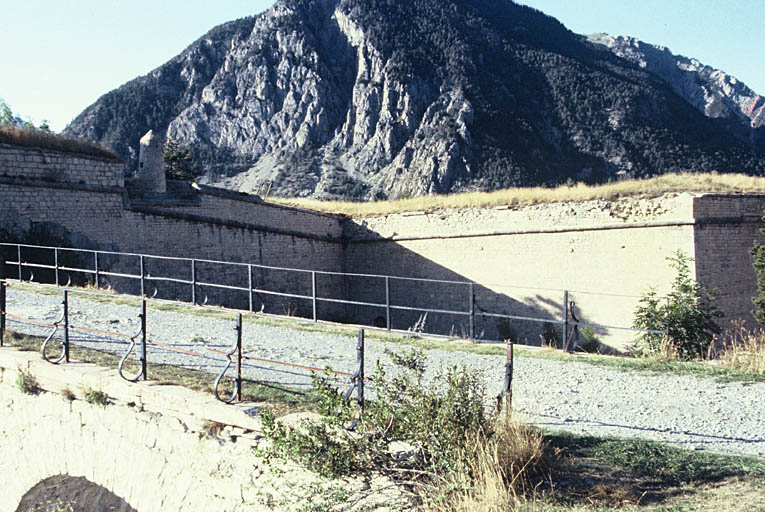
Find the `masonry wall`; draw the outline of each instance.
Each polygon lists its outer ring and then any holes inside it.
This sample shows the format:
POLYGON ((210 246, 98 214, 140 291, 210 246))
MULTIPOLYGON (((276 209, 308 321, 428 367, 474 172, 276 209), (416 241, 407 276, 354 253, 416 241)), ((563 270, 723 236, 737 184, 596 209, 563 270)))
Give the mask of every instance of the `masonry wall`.
POLYGON ((751 299, 757 294, 756 277, 752 264, 750 251, 755 241, 763 242, 763 236, 760 230, 764 227, 762 216, 765 209, 765 195, 752 195, 744 196, 709 194, 694 199, 694 214, 697 219, 694 235, 697 280, 703 285, 716 291, 718 296, 717 305, 726 316, 723 325, 727 329, 733 321, 743 321, 750 327, 757 325, 751 313, 752 305, 751 299))
MULTIPOLYGON (((704 285, 717 287, 722 295, 718 304, 730 319, 746 316, 755 283, 748 252, 762 225, 758 216, 741 213, 762 211, 762 198, 750 198, 737 203, 730 197, 713 197, 684 194, 653 199, 563 203, 512 209, 489 209, 429 214, 402 214, 370 219, 356 219, 345 228, 350 241, 346 253, 346 267, 353 271, 474 282, 475 310, 553 320, 563 320, 564 291, 568 289, 568 300, 574 302, 573 312, 580 320, 616 327, 630 327, 640 297, 652 286, 661 295, 666 293, 675 274, 666 259, 679 250, 697 260, 693 272, 704 285)), ((464 285, 401 283, 391 289, 391 303, 412 306, 434 300, 446 309, 470 310, 464 285)), ((521 320, 502 321, 476 315, 475 335, 490 338, 510 336, 518 342, 540 343, 540 336, 562 338, 561 326, 521 320)), ((446 334, 466 331, 466 316, 428 314, 429 328, 446 334)), ((370 279, 349 282, 349 298, 384 300, 379 280, 370 279)), ((600 340, 620 350, 632 343, 635 334, 619 329, 594 329, 600 340)), ((409 328, 420 318, 415 314, 398 310, 393 321, 395 327, 409 328)), ((373 322, 380 313, 378 309, 360 308, 357 312, 373 322)))
POLYGON ((23 177, 27 179, 36 179, 48 182, 64 182, 112 187, 124 187, 123 169, 124 163, 120 161, 44 149, 15 146, 7 144, 0 144, 0 177, 23 177))
MULTIPOLYGON (((340 221, 335 217, 317 213, 280 207, 272 207, 225 192, 200 194, 205 199, 196 201, 200 206, 156 207, 131 198, 125 188, 101 185, 102 178, 90 176, 91 183, 40 180, 46 165, 31 158, 21 166, 0 167, 0 227, 7 237, 38 244, 152 254, 156 255, 247 263, 252 265, 253 286, 264 290, 307 296, 312 294, 312 275, 306 272, 290 272, 258 267, 262 265, 337 272, 343 270, 343 250, 340 221)), ((249 267, 199 262, 196 269, 199 281, 247 288, 249 267)), ((299 298, 282 298, 263 293, 255 295, 253 307, 270 313, 312 315, 312 301, 299 298)), ((165 260, 146 258, 146 274, 156 277, 191 279, 190 261, 165 260)), ((246 307, 249 299, 246 291, 224 290, 200 287, 198 299, 233 307, 246 307)), ((139 273, 138 257, 114 257, 101 258, 100 269, 113 272, 139 273)), ((317 277, 317 291, 325 297, 344 298, 342 278, 332 275, 317 277)), ((172 299, 191 300, 190 286, 165 282, 158 287, 160 296, 172 299)), ((136 280, 116 277, 102 277, 101 285, 133 293, 139 292, 136 280)), ((321 318, 336 320, 344 319, 344 308, 322 302, 318 312, 321 318)), ((34 155, 37 150, 0 148, 0 155, 21 153, 34 155)), ((77 254, 63 252, 60 257, 73 261, 77 254)), ((92 264, 82 256, 76 262, 78 266, 92 264)), ((77 175, 65 172, 57 177, 75 179, 77 175)), ((36 261, 47 265, 53 261, 36 261)))

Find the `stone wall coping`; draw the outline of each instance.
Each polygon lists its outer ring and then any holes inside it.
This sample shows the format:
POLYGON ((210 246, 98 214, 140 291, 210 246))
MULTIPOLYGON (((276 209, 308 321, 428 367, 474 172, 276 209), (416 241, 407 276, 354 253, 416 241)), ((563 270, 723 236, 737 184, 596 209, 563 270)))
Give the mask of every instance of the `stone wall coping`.
MULTIPOLYGON (((187 419, 191 418, 199 424, 210 422, 235 427, 254 432, 261 432, 261 424, 258 417, 250 415, 251 411, 258 411, 263 404, 250 402, 227 405, 217 400, 211 395, 175 385, 165 385, 151 380, 131 383, 121 378, 116 370, 102 367, 89 363, 75 361, 55 365, 42 360, 38 352, 21 351, 7 346, 0 349, 0 371, 3 375, 2 381, 6 383, 14 383, 20 369, 30 372, 44 391, 62 394, 66 389, 79 398, 84 398, 89 389, 103 391, 112 399, 127 404, 132 404, 140 409, 165 415, 187 419)), ((214 375, 210 373, 210 380, 214 380, 214 375)))
POLYGON ((468 238, 474 238, 500 236, 538 234, 565 233, 599 231, 673 227, 691 226, 709 224, 720 224, 762 222, 762 216, 734 216, 732 217, 708 217, 685 221, 655 222, 633 223, 607 224, 580 226, 569 226, 557 228, 545 228, 514 230, 480 231, 454 234, 410 236, 405 235, 381 236, 376 237, 372 234, 366 234, 362 236, 347 236, 347 240, 352 243, 363 243, 393 241, 405 241, 468 238))
POLYGON ((76 152, 72 152, 37 146, 18 145, 16 144, 0 143, 0 148, 25 151, 38 151, 52 153, 63 157, 80 158, 110 163, 119 163, 124 164, 125 162, 117 157, 112 158, 76 152))
POLYGON ((271 208, 300 212, 337 220, 341 222, 347 219, 345 215, 327 213, 298 207, 282 205, 276 203, 272 203, 264 200, 259 196, 211 186, 207 185, 196 184, 197 190, 203 194, 251 203, 271 208))
POLYGON ((180 212, 174 212, 158 208, 146 207, 129 207, 128 210, 134 212, 143 214, 160 216, 195 222, 225 226, 244 229, 290 236, 334 243, 342 243, 344 239, 336 237, 319 235, 290 230, 279 229, 264 225, 245 223, 237 221, 180 212))

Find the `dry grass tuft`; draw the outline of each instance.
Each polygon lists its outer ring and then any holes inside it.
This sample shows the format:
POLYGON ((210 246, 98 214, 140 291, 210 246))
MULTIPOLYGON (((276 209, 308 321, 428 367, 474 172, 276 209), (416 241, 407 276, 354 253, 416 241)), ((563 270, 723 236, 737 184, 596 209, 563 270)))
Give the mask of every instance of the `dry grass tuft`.
POLYGON ((113 160, 118 160, 118 157, 112 152, 100 146, 93 142, 86 141, 56 134, 41 130, 26 128, 19 128, 12 126, 4 125, 0 127, 0 143, 28 146, 93 156, 113 160))
POLYGON ((761 328, 752 330, 746 328, 742 323, 737 323, 735 327, 726 331, 721 340, 718 355, 720 362, 724 365, 733 369, 749 373, 761 375, 765 374, 765 330, 761 328))
POLYGON ((454 476, 454 481, 448 483, 447 488, 458 489, 452 494, 447 496, 444 502, 436 504, 438 510, 445 512, 471 512, 479 510, 489 512, 505 512, 515 510, 528 502, 528 496, 535 490, 531 484, 532 477, 540 475, 547 471, 551 462, 546 453, 546 444, 541 433, 515 421, 498 417, 493 437, 487 439, 481 435, 466 447, 471 453, 470 465, 462 472, 454 476))
POLYGON ((449 195, 416 197, 389 201, 364 202, 323 201, 311 199, 283 198, 270 198, 274 202, 314 210, 356 217, 367 217, 412 211, 435 211, 439 210, 505 206, 518 207, 542 203, 597 200, 612 200, 628 196, 656 197, 669 193, 693 192, 698 193, 765 193, 765 178, 748 176, 743 174, 693 173, 673 173, 652 178, 627 180, 599 185, 587 185, 580 183, 573 186, 517 188, 488 192, 473 192, 449 195))

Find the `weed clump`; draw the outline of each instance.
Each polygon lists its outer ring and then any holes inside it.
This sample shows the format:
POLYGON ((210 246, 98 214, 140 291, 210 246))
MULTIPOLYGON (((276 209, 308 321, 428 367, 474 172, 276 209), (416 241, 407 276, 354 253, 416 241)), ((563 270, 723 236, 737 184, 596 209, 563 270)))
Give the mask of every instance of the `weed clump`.
POLYGON ((86 393, 85 398, 87 402, 93 405, 99 405, 105 407, 109 402, 109 398, 107 394, 102 391, 98 390, 88 389, 86 393))
POLYGON ((29 395, 36 395, 40 393, 41 389, 35 377, 27 370, 19 368, 17 378, 15 383, 18 390, 23 393, 29 395))
POLYGON ((326 378, 314 376, 314 387, 319 396, 320 419, 306 420, 294 428, 282 424, 270 413, 263 414, 264 435, 271 440, 270 447, 260 453, 268 459, 275 457, 292 459, 325 477, 332 478, 356 474, 382 473, 413 493, 422 504, 446 511, 454 501, 482 493, 478 487, 489 485, 502 488, 506 497, 526 488, 530 477, 547 469, 542 434, 486 410, 487 397, 480 375, 464 368, 454 367, 443 370, 435 383, 424 381, 425 363, 423 350, 413 350, 403 353, 390 353, 396 368, 389 373, 378 363, 373 378, 377 399, 367 403, 353 433, 346 429, 358 411, 342 397, 326 378))

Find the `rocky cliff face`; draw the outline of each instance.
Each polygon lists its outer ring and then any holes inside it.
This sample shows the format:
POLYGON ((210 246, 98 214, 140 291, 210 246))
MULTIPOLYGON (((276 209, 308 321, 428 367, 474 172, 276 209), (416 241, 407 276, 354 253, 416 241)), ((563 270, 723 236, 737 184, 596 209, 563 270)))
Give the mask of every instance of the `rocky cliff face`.
POLYGON ((747 85, 721 70, 704 65, 695 59, 673 54, 668 48, 643 42, 637 38, 604 34, 595 34, 588 36, 589 41, 604 45, 618 56, 638 64, 642 68, 658 75, 668 83, 676 92, 708 117, 720 120, 726 128, 741 138, 765 148, 765 98, 751 90, 747 85))
POLYGON ((105 95, 73 121, 66 133, 100 141, 134 165, 139 138, 150 129, 161 130, 190 148, 207 181, 250 193, 267 179, 279 195, 367 199, 562 182, 568 179, 603 182, 619 173, 637 176, 680 170, 765 172, 763 158, 676 96, 665 83, 573 33, 549 16, 506 0, 413 0, 405 3, 382 0, 282 0, 264 14, 218 26, 165 65, 105 95))

